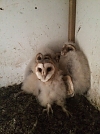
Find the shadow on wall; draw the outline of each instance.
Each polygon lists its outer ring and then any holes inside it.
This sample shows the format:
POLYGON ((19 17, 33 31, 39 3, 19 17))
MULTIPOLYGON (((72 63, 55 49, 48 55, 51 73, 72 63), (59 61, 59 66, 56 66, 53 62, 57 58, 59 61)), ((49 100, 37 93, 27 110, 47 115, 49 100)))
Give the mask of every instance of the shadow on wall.
POLYGON ((58 41, 54 41, 47 43, 49 44, 45 46, 47 46, 55 52, 60 52, 65 42, 60 40, 56 40, 58 41))

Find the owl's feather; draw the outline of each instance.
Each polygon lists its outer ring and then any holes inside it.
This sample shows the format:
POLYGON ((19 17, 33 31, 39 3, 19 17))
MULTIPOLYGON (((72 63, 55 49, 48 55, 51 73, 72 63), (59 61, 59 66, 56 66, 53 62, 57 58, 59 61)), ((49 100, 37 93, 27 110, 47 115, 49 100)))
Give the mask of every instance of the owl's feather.
POLYGON ((62 71, 58 69, 58 63, 55 57, 55 53, 51 53, 51 49, 50 51, 46 51, 46 53, 40 53, 40 52, 34 57, 33 58, 29 64, 26 70, 25 76, 25 80, 23 81, 22 90, 28 92, 26 93, 31 93, 36 96, 41 106, 46 107, 47 107, 48 110, 48 106, 53 105, 51 104, 55 103, 60 106, 61 106, 65 113, 66 112, 68 115, 68 111, 66 110, 65 109, 65 102, 66 98, 69 94, 67 95, 68 92, 67 92, 65 83, 63 79, 62 71))
POLYGON ((90 86, 90 71, 89 67, 88 62, 85 56, 81 50, 76 48, 75 44, 69 43, 70 44, 65 44, 63 48, 62 49, 61 53, 62 55, 59 62, 60 62, 59 64, 61 69, 62 69, 65 75, 67 75, 71 76, 75 92, 75 94, 83 94, 89 90, 90 86))

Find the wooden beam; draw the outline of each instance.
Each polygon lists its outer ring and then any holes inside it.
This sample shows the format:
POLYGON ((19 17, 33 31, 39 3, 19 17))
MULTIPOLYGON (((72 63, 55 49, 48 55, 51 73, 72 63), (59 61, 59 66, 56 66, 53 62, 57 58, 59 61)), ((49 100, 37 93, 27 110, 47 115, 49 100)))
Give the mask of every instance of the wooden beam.
POLYGON ((69 0, 69 16, 68 29, 68 41, 75 42, 75 28, 76 14, 76 0, 69 0))

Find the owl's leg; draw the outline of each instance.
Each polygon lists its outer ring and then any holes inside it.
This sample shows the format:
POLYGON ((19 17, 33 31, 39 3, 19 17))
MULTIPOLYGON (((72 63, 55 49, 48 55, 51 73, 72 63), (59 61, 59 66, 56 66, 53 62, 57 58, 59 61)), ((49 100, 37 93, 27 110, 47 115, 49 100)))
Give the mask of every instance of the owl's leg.
POLYGON ((72 115, 71 114, 67 109, 65 105, 63 100, 58 100, 57 102, 57 106, 58 104, 62 109, 64 113, 65 111, 65 113, 68 117, 72 115))
POLYGON ((66 92, 67 90, 67 97, 73 97, 74 95, 74 87, 70 76, 68 74, 67 76, 63 76, 63 79, 67 88, 66 92))
POLYGON ((46 109, 43 110, 43 112, 47 111, 48 116, 49 114, 50 110, 53 115, 53 111, 51 106, 48 102, 46 109))
POLYGON ((20 91, 20 92, 14 94, 14 96, 15 98, 19 96, 20 94, 24 94, 25 92, 24 91, 20 91))

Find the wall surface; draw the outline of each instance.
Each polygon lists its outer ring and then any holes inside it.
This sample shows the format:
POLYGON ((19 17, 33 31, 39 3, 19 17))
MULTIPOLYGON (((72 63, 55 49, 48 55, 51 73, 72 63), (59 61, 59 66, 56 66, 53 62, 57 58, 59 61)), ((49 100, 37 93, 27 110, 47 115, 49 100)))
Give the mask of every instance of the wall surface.
POLYGON ((79 44, 83 50, 86 55, 88 59, 91 71, 91 87, 88 98, 92 103, 100 109, 100 0, 77 0, 77 4, 76 21, 76 40, 79 44))
POLYGON ((68 0, 0 0, 0 87, 5 86, 11 85, 13 84, 22 82, 24 74, 24 71, 27 64, 32 57, 33 54, 35 50, 44 45, 48 45, 53 47, 54 44, 56 48, 57 48, 61 47, 61 43, 62 45, 67 39, 68 33, 67 35, 68 27, 68 0))

